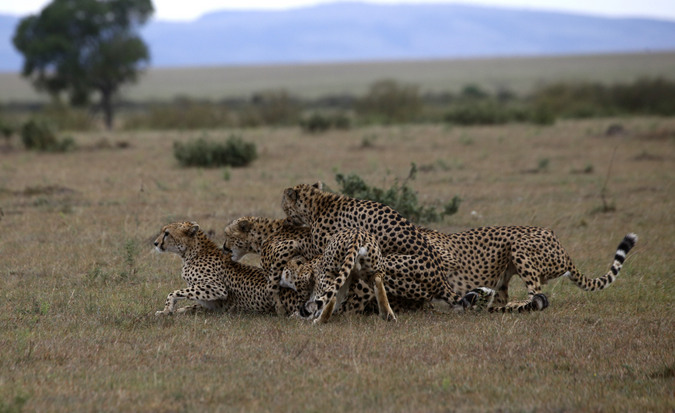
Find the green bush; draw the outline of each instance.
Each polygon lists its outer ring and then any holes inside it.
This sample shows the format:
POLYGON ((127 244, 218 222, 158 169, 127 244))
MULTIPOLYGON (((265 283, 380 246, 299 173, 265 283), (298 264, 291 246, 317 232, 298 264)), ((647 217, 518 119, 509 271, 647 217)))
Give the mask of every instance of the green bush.
POLYGON ((57 152, 64 152, 75 148, 75 142, 70 136, 63 139, 58 139, 54 130, 50 124, 45 121, 32 119, 28 121, 22 126, 21 133, 22 141, 25 147, 30 150, 57 152))
POLYGON ((668 116, 675 114, 675 82, 670 81, 662 78, 641 78, 631 85, 615 85, 611 90, 612 99, 621 111, 632 113, 668 116))
POLYGON ((413 85, 402 85, 393 80, 381 80, 371 85, 368 93, 362 98, 357 101, 356 108, 360 114, 370 121, 374 120, 386 123, 399 123, 408 122, 415 119, 421 111, 422 105, 418 87, 413 85))
POLYGON ((335 178, 340 188, 339 192, 351 197, 379 202, 390 206, 412 222, 422 224, 441 221, 447 215, 451 215, 457 212, 461 199, 457 196, 444 206, 443 211, 439 212, 435 208, 419 205, 418 198, 416 192, 408 186, 409 181, 414 180, 417 170, 416 166, 413 162, 408 177, 401 183, 397 179, 390 188, 385 189, 369 186, 361 177, 356 174, 344 175, 340 173, 336 174, 335 178))
POLYGON ((182 130, 222 128, 232 126, 232 122, 225 107, 214 103, 194 101, 187 98, 178 98, 171 104, 153 105, 145 112, 131 116, 123 123, 126 130, 140 129, 175 129, 182 130))
POLYGON ((204 138, 199 138, 186 143, 174 142, 174 155, 181 165, 187 167, 191 166, 214 167, 228 166, 238 167, 247 165, 257 158, 257 150, 255 144, 244 142, 240 137, 234 136, 230 136, 226 142, 216 142, 210 141, 204 138))
POLYGON ((545 107, 551 112, 559 116, 574 118, 585 118, 605 116, 613 116, 619 114, 636 114, 669 116, 675 114, 675 82, 660 78, 642 78, 631 84, 617 84, 608 86, 597 83, 558 83, 547 85, 535 90, 531 98, 534 106, 545 107))
POLYGON ((261 125, 288 125, 297 124, 300 112, 300 107, 296 99, 292 98, 288 92, 283 90, 271 90, 258 93, 252 97, 250 106, 248 109, 249 115, 258 119, 261 125))
POLYGON ((7 121, 0 118, 0 135, 7 141, 9 141, 12 136, 15 132, 15 128, 13 124, 12 124, 7 121))
POLYGON ((306 132, 311 133, 319 133, 327 131, 331 126, 331 121, 325 116, 318 113, 313 113, 309 118, 301 120, 300 123, 301 128, 306 132))
POLYGON ((300 122, 300 126, 305 132, 312 133, 319 133, 324 132, 332 128, 345 130, 350 128, 351 124, 349 118, 344 114, 326 115, 314 112, 309 118, 303 119, 300 122))
POLYGON ((449 123, 460 125, 493 125, 506 123, 510 121, 511 114, 501 105, 491 102, 481 102, 477 103, 457 104, 451 110, 446 113, 444 120, 449 123))
POLYGON ((92 118, 87 109, 76 108, 60 103, 51 103, 44 108, 41 116, 48 120, 60 130, 81 131, 87 131, 92 129, 92 118))

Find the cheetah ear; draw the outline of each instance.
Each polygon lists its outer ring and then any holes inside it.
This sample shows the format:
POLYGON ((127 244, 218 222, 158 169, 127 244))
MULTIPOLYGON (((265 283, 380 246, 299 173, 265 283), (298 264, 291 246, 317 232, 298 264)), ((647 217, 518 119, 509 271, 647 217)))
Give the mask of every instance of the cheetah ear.
POLYGON ((297 191, 292 188, 287 188, 284 193, 284 197, 291 201, 292 202, 296 202, 298 197, 297 191))
POLYGON ((312 187, 318 189, 319 191, 323 191, 323 182, 319 181, 318 181, 312 185, 312 187))
POLYGON ((188 226, 186 230, 187 235, 192 236, 194 236, 200 228, 198 224, 196 222, 192 221, 192 222, 187 223, 187 227, 188 226))
POLYGON ((251 231, 252 227, 252 225, 250 221, 246 220, 243 220, 239 221, 237 226, 240 232, 247 233, 251 231))

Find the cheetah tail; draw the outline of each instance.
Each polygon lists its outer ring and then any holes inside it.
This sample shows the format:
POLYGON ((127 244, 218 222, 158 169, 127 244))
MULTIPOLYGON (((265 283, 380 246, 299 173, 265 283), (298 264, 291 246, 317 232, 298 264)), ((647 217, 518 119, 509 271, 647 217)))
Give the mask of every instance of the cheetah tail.
POLYGON ((600 277, 592 279, 586 277, 578 272, 577 268, 573 268, 571 272, 569 272, 569 278, 579 287, 587 291, 595 291, 603 289, 607 287, 616 279, 629 251, 634 247, 638 239, 637 235, 633 233, 628 233, 623 239, 619 245, 615 254, 613 263, 609 271, 604 275, 600 277))

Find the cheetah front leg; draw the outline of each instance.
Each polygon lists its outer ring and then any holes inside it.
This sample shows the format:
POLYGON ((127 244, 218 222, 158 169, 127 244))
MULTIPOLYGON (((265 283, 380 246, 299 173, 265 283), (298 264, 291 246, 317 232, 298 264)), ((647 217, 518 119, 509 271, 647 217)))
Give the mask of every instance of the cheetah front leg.
POLYGON ((339 275, 336 278, 334 273, 330 271, 326 271, 321 277, 320 284, 323 288, 322 294, 316 299, 311 307, 316 308, 320 313, 318 317, 314 320, 314 323, 326 323, 329 319, 336 308, 342 304, 342 300, 346 299, 351 284, 354 276, 351 272, 352 264, 348 262, 341 268, 339 275))
MULTIPOLYGON (((167 315, 174 313, 176 302, 183 299, 195 300, 200 302, 204 301, 227 300, 227 294, 223 289, 217 292, 210 288, 206 288, 200 285, 194 285, 186 288, 174 291, 167 296, 164 309, 155 313, 156 316, 167 315)), ((190 310, 182 310, 177 311, 180 313, 190 310)))
POLYGON ((287 314, 285 306, 284 306, 280 296, 280 282, 281 278, 277 279, 273 279, 268 282, 267 292, 272 298, 273 302, 275 306, 275 310, 277 315, 284 316, 287 314))

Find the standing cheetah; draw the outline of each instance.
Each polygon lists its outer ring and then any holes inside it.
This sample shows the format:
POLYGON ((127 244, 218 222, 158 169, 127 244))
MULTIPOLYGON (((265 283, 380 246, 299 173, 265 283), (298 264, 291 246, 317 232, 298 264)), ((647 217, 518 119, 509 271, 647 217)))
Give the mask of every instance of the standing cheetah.
POLYGON ((285 190, 282 199, 282 207, 288 218, 310 227, 312 242, 316 249, 324 251, 335 233, 345 229, 358 228, 373 234, 376 238, 382 253, 394 264, 387 267, 389 278, 388 286, 393 295, 415 300, 425 300, 440 299, 454 307, 460 309, 471 305, 471 301, 452 290, 445 273, 440 251, 429 244, 425 235, 415 226, 389 206, 376 202, 358 199, 322 191, 322 185, 318 183, 314 185, 301 184, 285 190))
POLYGON ((493 288, 498 292, 489 311, 521 311, 542 310, 548 306, 548 300, 541 290, 541 286, 551 280, 561 276, 568 276, 576 285, 585 290, 592 291, 604 289, 616 279, 628 253, 637 242, 637 235, 630 233, 625 236, 618 247, 609 271, 599 278, 588 278, 579 272, 551 229, 536 227, 506 226, 477 228, 457 233, 446 234, 424 228, 419 228, 434 246, 443 250, 452 258, 452 262, 445 267, 451 287, 459 293, 481 287, 493 288), (516 273, 522 278, 528 290, 528 300, 516 302, 508 302, 508 284, 511 278, 516 273))

